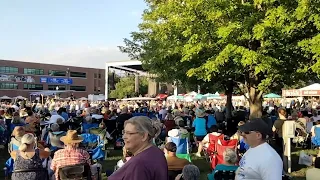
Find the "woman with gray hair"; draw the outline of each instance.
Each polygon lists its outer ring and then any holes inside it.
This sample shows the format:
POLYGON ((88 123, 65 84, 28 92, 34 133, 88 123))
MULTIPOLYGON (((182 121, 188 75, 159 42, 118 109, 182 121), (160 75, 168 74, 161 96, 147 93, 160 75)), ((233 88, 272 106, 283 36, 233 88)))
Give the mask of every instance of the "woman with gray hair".
POLYGON ((184 166, 183 171, 182 169, 182 174, 178 175, 176 178, 176 180, 200 180, 200 171, 198 167, 194 165, 191 164, 189 165, 184 166))
POLYGON ((221 171, 233 171, 235 172, 238 168, 239 167, 235 165, 238 161, 238 157, 236 152, 235 149, 233 149, 227 148, 223 153, 224 162, 226 163, 222 164, 218 164, 215 168, 211 174, 208 174, 208 179, 210 180, 214 180, 214 176, 216 172, 221 171))
POLYGON ((125 144, 125 148, 134 155, 134 156, 117 171, 110 176, 107 180, 116 180, 120 179, 127 180, 168 180, 168 169, 167 162, 163 153, 160 149, 153 145, 152 140, 159 134, 161 129, 158 123, 153 123, 155 122, 145 116, 137 116, 131 118, 124 123, 124 132, 123 137, 125 144))

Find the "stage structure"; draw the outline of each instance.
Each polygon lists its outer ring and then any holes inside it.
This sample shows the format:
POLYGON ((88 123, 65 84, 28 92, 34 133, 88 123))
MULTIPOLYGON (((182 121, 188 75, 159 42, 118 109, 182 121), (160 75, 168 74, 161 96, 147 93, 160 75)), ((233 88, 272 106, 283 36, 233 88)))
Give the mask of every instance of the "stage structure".
MULTIPOLYGON (((139 93, 139 76, 147 76, 149 80, 148 89, 148 94, 149 96, 156 95, 159 93, 159 83, 158 83, 152 78, 155 77, 155 76, 143 70, 141 62, 136 60, 127 60, 127 61, 107 62, 106 64, 105 71, 105 98, 108 99, 109 97, 109 70, 112 69, 123 71, 134 74, 135 76, 135 92, 139 93)), ((174 90, 175 94, 177 92, 177 88, 175 88, 174 90)), ((168 87, 168 84, 167 86, 168 89, 172 89, 174 87, 168 87)))

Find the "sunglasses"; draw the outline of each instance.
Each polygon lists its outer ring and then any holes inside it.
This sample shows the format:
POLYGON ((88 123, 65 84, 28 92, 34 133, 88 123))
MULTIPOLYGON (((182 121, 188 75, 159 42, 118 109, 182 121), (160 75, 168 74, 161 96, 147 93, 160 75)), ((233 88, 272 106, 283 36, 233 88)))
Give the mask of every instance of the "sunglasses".
POLYGON ((255 131, 249 131, 245 132, 240 132, 246 134, 251 134, 253 132, 257 132, 255 131))

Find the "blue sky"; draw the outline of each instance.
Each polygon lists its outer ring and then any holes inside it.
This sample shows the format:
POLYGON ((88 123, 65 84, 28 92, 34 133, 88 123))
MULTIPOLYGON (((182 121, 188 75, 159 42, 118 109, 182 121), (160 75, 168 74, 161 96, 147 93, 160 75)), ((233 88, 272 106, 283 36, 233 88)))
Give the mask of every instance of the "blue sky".
POLYGON ((2 0, 0 3, 0 26, 1 30, 0 37, 0 59, 1 59, 61 64, 94 67, 104 67, 104 62, 109 61, 116 61, 128 59, 126 54, 119 53, 117 46, 123 44, 123 38, 128 37, 130 32, 137 30, 137 26, 141 21, 141 15, 146 6, 143 0, 52 0, 50 1, 36 0, 23 1, 19 0, 2 0))

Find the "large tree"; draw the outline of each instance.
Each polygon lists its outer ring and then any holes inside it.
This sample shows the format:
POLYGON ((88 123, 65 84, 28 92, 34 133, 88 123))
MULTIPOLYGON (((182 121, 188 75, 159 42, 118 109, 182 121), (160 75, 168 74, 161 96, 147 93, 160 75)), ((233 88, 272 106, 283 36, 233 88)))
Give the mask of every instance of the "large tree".
POLYGON ((250 93, 248 98, 250 105, 251 117, 261 117, 262 99, 262 93, 286 86, 291 86, 301 81, 313 79, 320 70, 318 60, 320 56, 319 43, 320 0, 314 0, 145 0, 148 6, 143 15, 143 21, 139 26, 139 32, 132 32, 132 39, 125 39, 125 47, 119 47, 124 52, 129 53, 132 58, 141 60, 146 69, 164 79, 189 83, 196 83, 195 78, 202 82, 211 82, 215 84, 224 84, 229 79, 235 81, 243 91, 250 93))
MULTIPOLYGON (((120 99, 128 97, 133 97, 138 96, 135 91, 135 77, 133 76, 128 76, 120 78, 120 81, 116 83, 115 88, 115 90, 111 90, 110 93, 110 97, 120 99)), ((139 77, 139 94, 144 95, 148 93, 148 81, 147 77, 141 77, 143 76, 139 77)))

